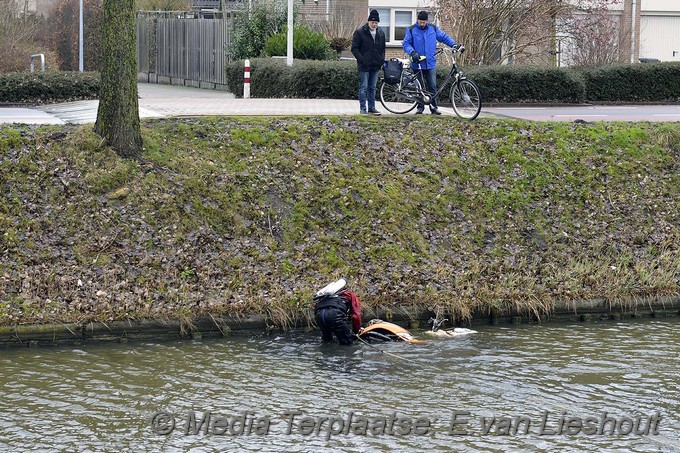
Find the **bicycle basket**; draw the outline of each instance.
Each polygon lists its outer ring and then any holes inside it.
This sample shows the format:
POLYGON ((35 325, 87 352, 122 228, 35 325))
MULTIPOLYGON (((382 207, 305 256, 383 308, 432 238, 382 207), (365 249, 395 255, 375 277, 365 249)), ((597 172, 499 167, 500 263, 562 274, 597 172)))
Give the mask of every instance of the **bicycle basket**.
POLYGON ((402 63, 399 59, 393 58, 386 62, 383 68, 384 74, 384 82, 391 85, 399 83, 401 77, 402 69, 402 63))

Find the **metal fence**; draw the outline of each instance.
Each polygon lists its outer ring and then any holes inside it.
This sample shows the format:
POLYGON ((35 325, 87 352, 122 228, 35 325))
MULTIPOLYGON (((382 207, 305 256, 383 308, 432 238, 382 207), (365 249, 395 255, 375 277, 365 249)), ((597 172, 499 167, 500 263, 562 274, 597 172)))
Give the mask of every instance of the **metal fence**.
POLYGON ((214 88, 226 88, 225 65, 230 61, 229 54, 231 39, 235 24, 235 12, 144 12, 138 14, 136 20, 138 77, 140 81, 159 82, 195 86, 208 86, 214 88))

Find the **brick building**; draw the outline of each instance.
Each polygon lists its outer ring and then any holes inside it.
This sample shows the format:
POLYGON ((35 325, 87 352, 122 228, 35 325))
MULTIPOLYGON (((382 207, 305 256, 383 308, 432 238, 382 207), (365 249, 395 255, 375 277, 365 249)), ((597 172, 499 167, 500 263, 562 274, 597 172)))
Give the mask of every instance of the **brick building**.
MULTIPOLYGON (((638 58, 647 58, 658 59, 662 61, 680 61, 680 0, 637 0, 636 11, 636 25, 634 35, 636 39, 635 46, 635 54, 631 61, 638 58)), ((629 9, 624 11, 624 17, 629 12, 628 17, 633 17, 631 4, 629 9)))
MULTIPOLYGON (((611 13, 620 23, 618 40, 619 62, 636 62, 642 59, 653 59, 663 61, 680 61, 680 0, 620 0, 620 3, 611 7, 611 13)), ((313 24, 324 22, 337 28, 344 27, 350 35, 352 30, 365 22, 370 9, 378 9, 381 19, 380 25, 387 33, 387 57, 403 57, 401 42, 407 27, 415 22, 417 12, 424 9, 432 12, 436 10, 436 0, 294 0, 299 17, 302 21, 313 24)), ((232 9, 236 6, 243 8, 253 0, 190 0, 198 8, 232 9)), ((549 59, 541 56, 553 51, 559 51, 558 64, 568 65, 568 49, 548 49, 536 48, 537 58, 527 60, 517 59, 516 64, 526 60, 532 63, 550 64, 549 59)), ((49 16, 57 0, 29 0, 24 4, 28 11, 49 16)), ((456 39, 456 31, 448 28, 446 24, 442 24, 444 30, 456 39)))
MULTIPOLYGON (((640 59, 657 59, 661 61, 680 61, 680 0, 622 0, 609 8, 612 16, 618 23, 619 62, 636 62, 640 59)), ((401 42, 406 28, 415 22, 417 12, 423 9, 430 11, 436 11, 436 0, 305 0, 299 10, 302 19, 311 23, 325 20, 330 21, 341 16, 344 21, 354 21, 357 27, 365 21, 370 9, 377 9, 381 18, 380 26, 385 30, 387 37, 387 58, 395 56, 402 57, 401 42)), ((568 48, 557 49, 535 48, 536 58, 520 58, 513 62, 519 63, 526 62, 550 65, 551 59, 545 56, 552 52, 563 53, 557 61, 563 66, 569 64, 568 48)), ((455 30, 448 29, 446 24, 442 24, 444 30, 456 39, 455 30)))

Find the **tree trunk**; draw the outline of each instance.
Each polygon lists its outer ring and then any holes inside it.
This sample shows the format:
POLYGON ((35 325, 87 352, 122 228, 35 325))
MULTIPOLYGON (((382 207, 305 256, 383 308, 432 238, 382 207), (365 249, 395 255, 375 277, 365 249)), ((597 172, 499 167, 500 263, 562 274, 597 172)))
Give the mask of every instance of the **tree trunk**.
POLYGON ((102 51, 101 80, 97 118, 94 129, 121 157, 136 158, 141 155, 142 143, 139 116, 136 55, 136 39, 133 0, 105 0, 102 25, 102 51))

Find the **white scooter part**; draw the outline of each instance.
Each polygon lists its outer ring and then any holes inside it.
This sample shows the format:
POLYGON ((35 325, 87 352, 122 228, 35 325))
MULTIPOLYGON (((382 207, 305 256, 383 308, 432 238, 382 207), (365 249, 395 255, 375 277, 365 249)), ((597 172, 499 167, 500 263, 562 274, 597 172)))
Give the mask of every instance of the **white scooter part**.
POLYGON ((345 287, 347 283, 344 278, 340 278, 340 279, 336 281, 329 284, 314 294, 314 298, 320 298, 328 295, 332 295, 336 293, 345 287))

